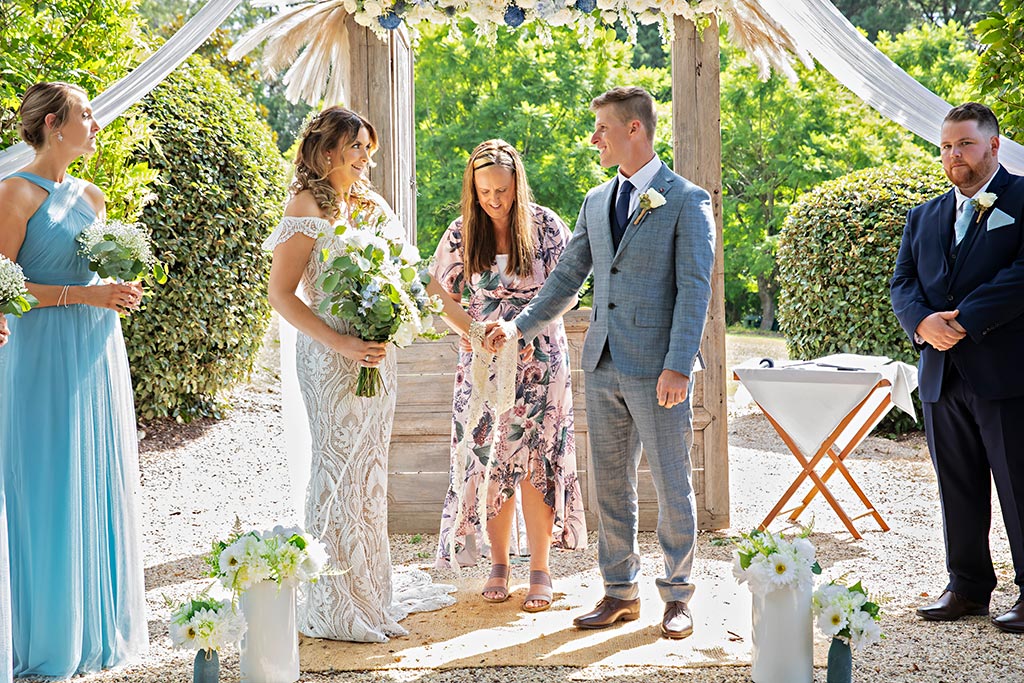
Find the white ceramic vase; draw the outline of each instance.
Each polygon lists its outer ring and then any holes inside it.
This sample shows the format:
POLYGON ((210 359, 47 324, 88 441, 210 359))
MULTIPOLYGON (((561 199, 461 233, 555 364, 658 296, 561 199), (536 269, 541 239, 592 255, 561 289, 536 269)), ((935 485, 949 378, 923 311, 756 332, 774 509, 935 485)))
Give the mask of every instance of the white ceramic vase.
POLYGON ((813 683, 812 596, 811 586, 781 588, 765 593, 752 593, 752 680, 756 683, 813 683))
POLYGON ((241 680, 246 683, 294 683, 299 677, 298 634, 296 620, 296 585, 292 582, 285 582, 280 586, 274 581, 264 581, 243 592, 240 597, 241 608, 247 623, 247 629, 241 644, 240 657, 241 680))

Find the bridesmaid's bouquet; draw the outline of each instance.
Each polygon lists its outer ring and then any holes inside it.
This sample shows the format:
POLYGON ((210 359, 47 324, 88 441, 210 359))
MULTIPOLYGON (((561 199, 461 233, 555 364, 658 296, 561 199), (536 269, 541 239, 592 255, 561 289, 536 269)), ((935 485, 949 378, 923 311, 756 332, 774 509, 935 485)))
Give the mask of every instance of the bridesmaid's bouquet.
POLYGON ((166 270, 153 254, 150 235, 141 224, 129 224, 114 220, 97 220, 86 228, 78 238, 80 245, 79 255, 89 260, 89 269, 103 277, 125 282, 134 282, 149 276, 158 283, 163 284, 167 279, 166 270))
POLYGON ((280 585, 286 581, 315 582, 323 572, 328 560, 327 551, 322 542, 296 528, 285 528, 278 526, 270 531, 241 533, 237 531, 226 541, 215 541, 206 562, 211 566, 209 575, 220 580, 222 585, 235 593, 240 593, 263 581, 273 581, 280 585))
MULTIPOLYGON (((389 219, 375 208, 360 210, 353 216, 353 229, 340 222, 335 229, 335 235, 342 236, 341 251, 324 249, 320 256, 327 265, 317 285, 326 296, 319 307, 322 314, 327 312, 349 323, 355 334, 366 341, 391 342, 400 347, 409 345, 418 337, 437 338, 430 315, 441 312, 441 300, 426 293, 425 284, 430 280, 426 270, 416 268, 421 258, 413 245, 385 236, 384 227, 389 219)), ((361 367, 355 394, 364 397, 375 397, 382 385, 379 369, 375 367, 361 367)))
POLYGON ((217 600, 205 595, 187 599, 175 607, 171 615, 169 631, 173 646, 181 649, 202 650, 207 652, 218 651, 227 645, 237 643, 245 633, 247 625, 243 616, 237 612, 230 600, 217 600))
POLYGON ((38 300, 29 293, 25 285, 26 279, 20 266, 0 253, 0 315, 9 314, 19 317, 25 312, 29 311, 34 305, 38 304, 38 300))

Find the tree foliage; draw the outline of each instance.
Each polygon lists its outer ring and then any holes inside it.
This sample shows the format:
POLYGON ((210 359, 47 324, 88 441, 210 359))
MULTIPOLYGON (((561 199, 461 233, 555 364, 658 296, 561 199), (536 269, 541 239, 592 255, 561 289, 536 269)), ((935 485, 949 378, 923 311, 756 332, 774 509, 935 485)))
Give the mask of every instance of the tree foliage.
POLYGON ((421 254, 431 254, 442 232, 458 214, 463 171, 470 151, 480 142, 500 136, 521 151, 536 201, 553 209, 572 227, 587 190, 608 177, 608 171, 600 168, 589 137, 593 129, 593 116, 588 107, 590 99, 616 84, 633 84, 645 86, 661 101, 657 148, 662 158, 671 164, 670 86, 666 69, 629 69, 630 50, 609 31, 599 31, 590 48, 581 47, 577 33, 569 29, 553 30, 553 46, 518 32, 499 31, 494 46, 480 41, 470 33, 458 41, 447 40, 443 28, 424 32, 419 44, 416 63, 417 224, 421 254))
MULTIPOLYGON (((29 86, 40 81, 62 80, 79 85, 92 96, 126 74, 141 61, 148 46, 142 31, 140 17, 135 11, 135 0, 68 0, 58 3, 40 3, 29 0, 5 0, 0 7, 0 108, 0 149, 19 142, 16 127, 16 114, 22 95, 29 86)), ((104 190, 108 198, 108 213, 111 218, 132 221, 139 215, 156 175, 145 160, 132 157, 132 148, 148 139, 148 119, 133 107, 126 115, 104 128, 99 137, 98 151, 89 158, 76 163, 69 171, 73 174, 91 180, 104 190)))
POLYGON ((285 170, 266 124, 257 118, 251 104, 237 94, 235 86, 198 56, 190 57, 144 100, 141 106, 153 122, 156 145, 141 152, 161 174, 156 200, 145 208, 142 221, 151 229, 160 259, 170 268, 170 282, 151 291, 144 311, 130 318, 125 327, 136 392, 136 407, 142 418, 170 417, 182 420, 219 413, 218 399, 223 392, 249 373, 270 315, 265 293, 270 261, 259 245, 278 220, 284 200, 285 170))
POLYGON ((730 323, 759 313, 762 330, 773 327, 778 281, 775 253, 776 238, 791 203, 817 184, 856 169, 872 166, 880 162, 919 158, 925 153, 911 141, 913 137, 869 108, 822 69, 809 70, 798 66, 798 81, 791 82, 776 74, 762 82, 756 69, 740 50, 723 41, 721 79, 724 242, 727 318, 730 323))
POLYGON ((953 21, 965 26, 972 24, 997 5, 999 0, 833 0, 833 4, 851 23, 865 31, 870 41, 874 42, 878 33, 884 31, 895 34, 922 23, 942 24, 953 21))
POLYGON ((1019 142, 1024 142, 1024 82, 1020 76, 1024 71, 1024 0, 1003 0, 997 11, 991 13, 975 27, 978 38, 987 47, 973 76, 973 82, 983 94, 988 96, 986 101, 993 109, 1000 121, 1003 134, 1019 142))

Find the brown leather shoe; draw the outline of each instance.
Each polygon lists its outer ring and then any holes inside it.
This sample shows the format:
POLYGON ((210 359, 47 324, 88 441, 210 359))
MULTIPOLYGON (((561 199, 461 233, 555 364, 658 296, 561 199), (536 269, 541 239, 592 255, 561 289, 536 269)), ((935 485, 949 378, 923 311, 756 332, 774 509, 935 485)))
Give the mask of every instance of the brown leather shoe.
POLYGON ((687 604, 681 601, 671 601, 666 603, 661 629, 662 636, 672 639, 682 639, 692 635, 693 631, 692 619, 687 604))
POLYGON ((1008 611, 999 617, 993 617, 991 620, 996 627, 1005 632, 1011 633, 1024 634, 1024 596, 1008 611))
POLYGON ((606 595, 597 604, 593 611, 575 618, 573 623, 579 629, 598 629, 608 627, 620 621, 631 621, 639 618, 640 602, 639 598, 632 600, 621 600, 606 595))
POLYGON ((935 603, 916 609, 917 614, 925 620, 938 621, 955 621, 964 616, 982 616, 990 614, 987 605, 974 602, 951 590, 945 590, 935 603))

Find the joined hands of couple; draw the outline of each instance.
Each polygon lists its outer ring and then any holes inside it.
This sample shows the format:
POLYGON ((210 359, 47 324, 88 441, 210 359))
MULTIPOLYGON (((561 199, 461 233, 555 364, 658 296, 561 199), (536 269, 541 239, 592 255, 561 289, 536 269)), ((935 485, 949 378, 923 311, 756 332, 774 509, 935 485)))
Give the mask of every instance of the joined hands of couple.
POLYGON ((923 341, 939 351, 947 351, 955 345, 966 336, 967 332, 956 319, 959 314, 959 310, 952 311, 939 311, 931 314, 922 320, 915 331, 916 335, 923 341))
MULTIPOLYGON (((671 408, 685 401, 688 393, 689 377, 673 370, 663 369, 659 377, 656 388, 659 405, 667 409, 671 408)), ((497 353, 504 345, 509 340, 505 332, 497 322, 487 322, 483 346, 489 353, 497 353)), ((517 331, 517 340, 521 337, 521 333, 517 331)), ((531 346, 527 345, 527 349, 532 350, 531 346)))

